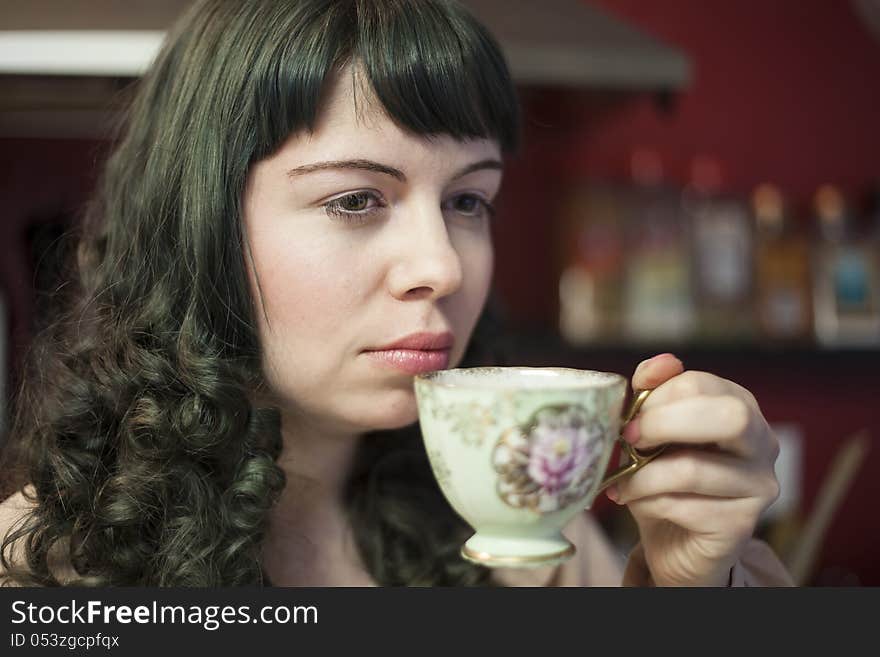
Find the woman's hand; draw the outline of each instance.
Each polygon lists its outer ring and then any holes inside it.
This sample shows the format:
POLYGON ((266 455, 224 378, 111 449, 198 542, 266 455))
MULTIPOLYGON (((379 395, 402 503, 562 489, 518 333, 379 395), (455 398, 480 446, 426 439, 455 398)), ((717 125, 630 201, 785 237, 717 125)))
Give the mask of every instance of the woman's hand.
POLYGON ((655 389, 645 402, 639 415, 625 427, 624 438, 642 452, 668 443, 665 452, 636 473, 608 489, 607 494, 615 503, 627 505, 638 525, 646 562, 656 586, 727 586, 731 570, 753 533, 761 513, 776 499, 780 491, 773 467, 780 448, 753 395, 737 384, 702 371, 683 371, 682 363, 670 354, 662 354, 638 365, 632 380, 633 389, 655 389))

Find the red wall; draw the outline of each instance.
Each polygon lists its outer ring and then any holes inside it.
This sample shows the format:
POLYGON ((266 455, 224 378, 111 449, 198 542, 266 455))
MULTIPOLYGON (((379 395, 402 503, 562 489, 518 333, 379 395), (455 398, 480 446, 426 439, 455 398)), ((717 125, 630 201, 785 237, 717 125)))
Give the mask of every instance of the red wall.
POLYGON ((631 147, 648 145, 659 149, 676 178, 685 176, 689 158, 697 154, 716 155, 723 163, 729 189, 747 192, 759 182, 774 181, 803 204, 819 184, 832 181, 850 192, 860 192, 871 178, 880 179, 880 41, 865 28, 845 0, 749 0, 734 2, 707 2, 703 0, 666 0, 657 3, 640 0, 590 0, 689 54, 693 63, 693 84, 681 97, 673 116, 659 116, 646 98, 585 131, 573 148, 585 157, 574 157, 571 163, 588 171, 605 172, 619 164, 619 156, 631 147))
POLYGON ((79 213, 93 185, 103 143, 77 140, 0 139, 0 289, 7 299, 11 341, 11 364, 15 365, 30 337, 30 325, 34 305, 26 231, 29 225, 43 221, 49 221, 62 214, 79 213))

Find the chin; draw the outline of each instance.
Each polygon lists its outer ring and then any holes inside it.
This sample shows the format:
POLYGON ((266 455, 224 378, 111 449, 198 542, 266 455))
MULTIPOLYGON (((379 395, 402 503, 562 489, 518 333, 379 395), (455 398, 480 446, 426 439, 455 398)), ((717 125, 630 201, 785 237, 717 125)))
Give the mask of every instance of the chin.
POLYGON ((370 426, 365 430, 370 431, 382 431, 402 429, 415 423, 418 419, 417 416, 407 420, 390 420, 387 422, 380 422, 370 426))
POLYGON ((372 413, 365 413, 362 417, 366 418, 367 431, 398 429, 415 423, 418 419, 418 410, 414 393, 410 391, 396 391, 392 394, 382 397, 381 401, 376 400, 371 409, 372 413))
POLYGON ((387 414, 371 423, 370 430, 386 430, 399 429, 407 426, 413 424, 418 421, 418 415, 414 408, 411 413, 403 413, 387 414))

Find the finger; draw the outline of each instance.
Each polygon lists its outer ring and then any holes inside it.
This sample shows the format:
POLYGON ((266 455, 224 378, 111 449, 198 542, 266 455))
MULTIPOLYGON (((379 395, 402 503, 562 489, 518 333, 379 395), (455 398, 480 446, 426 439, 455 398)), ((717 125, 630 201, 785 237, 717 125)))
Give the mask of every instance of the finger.
POLYGON ((628 508, 637 521, 667 521, 698 534, 715 534, 746 537, 752 535, 758 518, 763 507, 755 500, 748 498, 723 498, 683 493, 668 493, 640 499, 629 503, 628 508))
POLYGON ((683 363, 671 353, 664 353, 642 362, 637 366, 632 378, 632 386, 634 390, 642 390, 653 389, 684 371, 683 363))
POLYGON ((753 456, 755 451, 754 437, 750 427, 752 412, 744 401, 731 395, 713 396, 703 395, 681 399, 643 410, 636 421, 626 428, 625 438, 638 449, 647 450, 669 443, 696 445, 716 445, 721 449, 747 457, 753 456))
POLYGON ((696 370, 689 370, 680 373, 658 385, 648 397, 643 406, 643 410, 681 399, 701 395, 733 395, 741 398, 754 410, 760 414, 760 409, 754 397, 748 390, 733 382, 722 378, 710 373, 696 370))
POLYGON ((628 478, 618 482, 615 490, 610 493, 617 504, 626 504, 643 498, 670 493, 685 493, 726 498, 749 497, 774 498, 778 487, 772 471, 764 472, 752 467, 740 459, 726 454, 686 449, 681 449, 665 453, 628 478))

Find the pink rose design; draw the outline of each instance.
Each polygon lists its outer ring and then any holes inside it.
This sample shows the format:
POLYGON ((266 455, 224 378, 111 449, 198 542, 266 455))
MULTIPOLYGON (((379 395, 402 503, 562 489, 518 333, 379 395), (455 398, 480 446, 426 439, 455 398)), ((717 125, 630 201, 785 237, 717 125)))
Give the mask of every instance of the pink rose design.
POLYGON ((519 508, 525 507, 540 513, 553 512, 584 496, 595 480, 598 456, 604 445, 605 430, 581 407, 565 406, 545 408, 536 413, 529 428, 514 427, 503 432, 493 451, 493 466, 500 476, 497 485, 498 495, 509 505, 519 508))
POLYGON ((540 426, 534 430, 528 469, 529 476, 544 489, 547 494, 555 495, 572 484, 590 462, 591 442, 585 427, 562 426, 557 428, 540 426))

